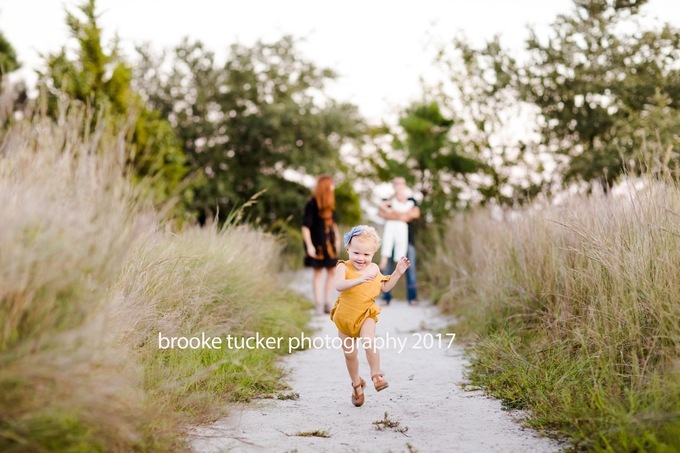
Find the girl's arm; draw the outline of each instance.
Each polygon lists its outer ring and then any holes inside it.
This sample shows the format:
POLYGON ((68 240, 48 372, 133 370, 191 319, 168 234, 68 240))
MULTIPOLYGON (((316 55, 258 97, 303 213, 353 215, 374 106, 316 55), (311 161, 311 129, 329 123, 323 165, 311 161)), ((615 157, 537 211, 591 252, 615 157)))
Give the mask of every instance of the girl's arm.
POLYGON ((334 280, 336 290, 341 292, 356 286, 365 282, 371 281, 376 278, 376 274, 368 274, 357 278, 346 280, 347 266, 343 263, 337 264, 334 280))
POLYGON ((401 220, 408 223, 409 222, 416 219, 420 218, 420 208, 417 206, 413 206, 410 210, 404 213, 399 213, 399 220, 401 220))
POLYGON ((381 288, 382 292, 387 292, 391 290, 396 284, 399 279, 405 272, 410 266, 410 262, 406 257, 402 257, 397 264, 395 270, 388 281, 382 282, 381 288))

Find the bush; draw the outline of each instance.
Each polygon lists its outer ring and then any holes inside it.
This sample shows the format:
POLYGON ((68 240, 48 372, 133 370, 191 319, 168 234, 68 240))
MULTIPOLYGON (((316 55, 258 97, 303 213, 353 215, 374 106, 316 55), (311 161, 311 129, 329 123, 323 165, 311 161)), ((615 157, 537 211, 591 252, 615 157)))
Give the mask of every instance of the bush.
POLYGON ((281 388, 277 381, 282 373, 274 359, 284 351, 256 350, 159 350, 158 335, 239 335, 286 336, 299 334, 308 318, 305 308, 311 306, 285 289, 277 282, 279 246, 273 236, 245 227, 189 227, 178 233, 162 222, 138 194, 149 191, 132 186, 126 178, 124 137, 99 126, 94 134, 84 134, 85 115, 73 107, 55 122, 40 115, 3 127, 0 154, 0 282, 0 450, 76 452, 185 451, 186 424, 207 421, 221 414, 226 401, 245 400, 281 388))
POLYGON ((677 367, 680 359, 680 305, 676 302, 680 289, 680 239, 678 221, 680 210, 680 188, 646 177, 640 190, 629 189, 624 196, 604 196, 576 197, 558 206, 503 213, 503 220, 494 219, 488 210, 459 216, 449 223, 440 251, 432 257, 431 271, 439 273, 432 278, 447 288, 440 302, 441 309, 457 313, 461 321, 459 329, 477 336, 479 341, 472 350, 471 380, 504 400, 507 407, 530 409, 532 425, 571 438, 577 447, 594 451, 674 451, 680 444, 680 380, 677 367))

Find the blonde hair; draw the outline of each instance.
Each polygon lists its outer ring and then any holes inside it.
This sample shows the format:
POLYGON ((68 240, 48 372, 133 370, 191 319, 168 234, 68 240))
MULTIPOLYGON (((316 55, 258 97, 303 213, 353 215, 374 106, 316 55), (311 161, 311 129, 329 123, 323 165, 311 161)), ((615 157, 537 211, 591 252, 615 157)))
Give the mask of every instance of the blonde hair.
POLYGON ((362 240, 372 240, 376 245, 376 251, 380 247, 381 239, 377 232, 373 227, 365 225, 360 225, 354 228, 364 228, 360 233, 353 235, 348 244, 348 247, 351 243, 351 239, 358 238, 362 240))

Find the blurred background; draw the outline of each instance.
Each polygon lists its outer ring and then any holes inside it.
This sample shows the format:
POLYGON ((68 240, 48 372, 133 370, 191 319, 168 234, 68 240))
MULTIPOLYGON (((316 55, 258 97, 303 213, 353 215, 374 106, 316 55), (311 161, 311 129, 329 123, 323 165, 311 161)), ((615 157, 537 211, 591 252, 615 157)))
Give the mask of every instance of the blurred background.
POLYGON ((388 1, 329 3, 306 1, 211 2, 145 1, 52 2, 31 0, 2 2, 0 27, 6 42, 3 69, 18 96, 17 113, 43 90, 52 112, 61 93, 113 115, 126 115, 132 107, 141 110, 134 139, 137 143, 136 171, 141 177, 158 173, 154 189, 158 201, 177 196, 174 210, 179 219, 204 221, 216 215, 222 218, 264 189, 249 215, 264 226, 292 234, 299 229, 304 202, 317 174, 330 173, 335 177, 341 223, 352 225, 364 220, 380 222, 375 205, 392 190, 386 180, 405 175, 423 205, 424 222, 435 223, 450 211, 490 203, 501 207, 598 183, 606 191, 616 183, 623 165, 648 160, 637 151, 641 131, 660 131, 659 145, 664 151, 673 139, 667 132, 673 120, 666 118, 661 129, 651 123, 661 108, 676 111, 678 5, 671 0, 606 2, 578 0, 506 2, 388 1))

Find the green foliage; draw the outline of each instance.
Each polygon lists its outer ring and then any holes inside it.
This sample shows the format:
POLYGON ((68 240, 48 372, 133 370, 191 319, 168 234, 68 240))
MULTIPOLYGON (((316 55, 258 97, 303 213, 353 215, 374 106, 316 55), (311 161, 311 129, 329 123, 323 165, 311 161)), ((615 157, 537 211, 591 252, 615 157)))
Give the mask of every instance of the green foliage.
MULTIPOLYGON (((553 36, 543 44, 533 31, 527 43, 531 57, 519 73, 517 81, 525 99, 539 107, 543 122, 541 126, 542 142, 549 150, 569 157, 564 177, 567 182, 575 180, 599 181, 606 190, 621 174, 629 160, 642 161, 640 141, 651 138, 675 147, 680 143, 674 133, 662 125, 660 116, 650 117, 648 111, 662 104, 666 115, 678 119, 680 115, 680 31, 668 24, 659 29, 644 29, 635 19, 639 9, 646 1, 579 0, 572 15, 559 15, 553 26, 553 36)), ((678 154, 673 154, 673 160, 677 162, 678 154)))
POLYGON ((362 223, 362 213, 359 202, 359 197, 354 190, 350 182, 346 180, 335 187, 335 191, 334 193, 338 215, 340 222, 346 225, 358 225, 362 223))
POLYGON ((266 190, 251 211, 254 218, 268 226, 283 219, 297 226, 301 225, 304 205, 310 194, 307 188, 286 178, 286 171, 307 174, 331 173, 339 167, 339 147, 349 139, 356 136, 360 121, 355 107, 348 104, 339 104, 330 99, 317 100, 326 82, 336 76, 331 70, 317 67, 300 56, 291 37, 286 37, 272 44, 258 42, 252 47, 234 45, 225 65, 221 67, 215 63, 213 53, 205 49, 201 43, 184 41, 175 49, 169 74, 161 80, 158 70, 165 60, 142 47, 137 82, 151 105, 159 109, 175 128, 191 164, 204 179, 192 206, 204 217, 213 217, 218 209, 220 218, 262 190, 266 190))
POLYGON ((169 123, 160 117, 160 112, 147 109, 141 97, 131 88, 132 70, 120 56, 115 41, 108 51, 102 45, 102 29, 98 26, 95 0, 90 0, 79 7, 86 21, 67 11, 67 21, 72 37, 78 41, 77 57, 72 60, 64 47, 61 52, 47 57, 47 73, 40 74, 42 87, 47 90, 47 102, 50 113, 54 118, 59 115, 63 94, 88 106, 92 120, 92 127, 102 119, 120 130, 128 130, 132 146, 130 163, 138 180, 144 179, 156 202, 162 203, 175 195, 181 181, 187 172, 185 159, 169 123), (130 118, 135 120, 131 125, 130 118))
POLYGON ((466 154, 459 142, 451 142, 450 135, 454 120, 444 116, 437 102, 415 103, 405 110, 399 123, 404 132, 404 140, 396 139, 392 146, 402 154, 391 157, 385 151, 378 149, 379 160, 373 160, 380 178, 386 181, 396 176, 404 176, 409 184, 422 193, 424 198, 420 208, 424 217, 439 221, 447 218, 452 210, 460 207, 459 195, 466 186, 465 176, 485 169, 484 163, 466 154))
POLYGON ((20 66, 14 49, 10 43, 0 31, 0 89, 2 89, 4 76, 9 73, 19 68, 20 66))
POLYGON ((493 183, 477 189, 485 199, 496 198, 505 203, 524 200, 574 182, 598 182, 606 192, 624 171, 643 172, 647 169, 678 165, 680 140, 673 128, 680 118, 680 31, 668 24, 654 28, 645 28, 638 17, 639 10, 647 1, 576 0, 572 14, 559 15, 553 24, 550 39, 542 42, 533 29, 526 43, 530 55, 521 65, 502 47, 498 36, 476 50, 463 39, 454 39, 453 50, 441 48, 437 60, 454 89, 443 84, 430 89, 442 105, 465 125, 454 132, 466 150, 477 150, 489 167, 493 183), (538 113, 540 142, 503 143, 501 131, 512 127, 516 118, 529 117, 534 108, 538 113), (551 153, 558 167, 554 175, 545 171, 544 158, 545 153, 551 153), (528 176, 519 181, 510 179, 512 166, 518 167, 528 176))
POLYGON ((528 160, 526 154, 531 151, 524 142, 517 143, 507 136, 508 130, 518 129, 523 126, 519 118, 527 117, 527 106, 518 101, 520 93, 514 82, 518 70, 516 61, 501 45, 499 37, 495 37, 477 50, 463 37, 453 39, 452 47, 441 46, 435 63, 445 76, 445 81, 429 89, 432 95, 441 104, 442 109, 457 119, 452 129, 452 135, 456 137, 460 147, 470 156, 475 156, 484 163, 484 177, 474 181, 468 181, 469 188, 480 203, 484 204, 492 200, 502 205, 510 205, 530 199, 538 193, 550 190, 544 177, 513 177, 513 173, 519 169, 523 174, 538 176, 545 171, 538 159, 528 160))
POLYGON ((224 414, 226 402, 247 400, 282 388, 277 379, 284 373, 276 359, 287 353, 287 338, 304 333, 311 304, 279 281, 276 263, 281 250, 273 235, 236 225, 185 228, 171 234, 156 221, 160 217, 141 206, 117 153, 125 144, 125 137, 100 123, 92 134, 84 106, 69 105, 57 122, 42 112, 0 127, 0 218, 4 219, 0 236, 0 452, 188 452, 189 426, 211 421, 224 414), (223 341, 221 349, 160 349, 158 341, 159 332, 166 336, 239 336, 281 337, 283 341, 278 349, 229 349, 223 341))
POLYGON ((282 244, 281 252, 283 261, 283 268, 287 270, 290 269, 298 269, 302 267, 305 254, 303 246, 303 239, 301 229, 282 219, 274 222, 270 227, 270 231, 278 236, 282 244))
POLYGON ((7 74, 15 70, 20 66, 14 49, 11 44, 7 40, 1 32, 0 35, 0 76, 7 74))

